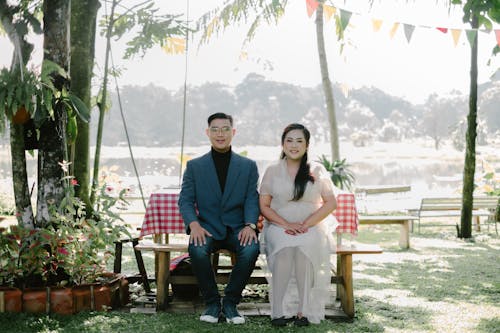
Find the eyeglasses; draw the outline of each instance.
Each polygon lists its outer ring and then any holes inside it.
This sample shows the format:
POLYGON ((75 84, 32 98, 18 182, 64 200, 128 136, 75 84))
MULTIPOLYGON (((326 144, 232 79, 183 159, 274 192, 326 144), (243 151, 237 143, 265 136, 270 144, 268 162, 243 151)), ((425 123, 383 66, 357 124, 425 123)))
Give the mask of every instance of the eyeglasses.
POLYGON ((220 128, 218 127, 210 127, 209 129, 211 134, 222 134, 226 135, 230 133, 232 129, 230 126, 225 126, 220 128))

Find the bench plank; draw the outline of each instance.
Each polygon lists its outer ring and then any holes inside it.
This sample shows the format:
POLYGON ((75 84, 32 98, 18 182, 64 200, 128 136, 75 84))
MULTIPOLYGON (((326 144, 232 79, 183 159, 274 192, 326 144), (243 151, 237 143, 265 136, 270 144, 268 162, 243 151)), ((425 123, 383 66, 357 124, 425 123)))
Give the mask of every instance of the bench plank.
POLYGON ((359 215, 359 223, 362 225, 373 225, 378 224, 382 225, 391 224, 401 224, 400 231, 399 245, 401 248, 408 249, 410 246, 410 223, 415 220, 419 220, 417 216, 409 215, 359 215))
MULTIPOLYGON (((430 197, 428 198, 422 198, 420 206, 417 212, 418 218, 418 231, 420 231, 420 222, 421 218, 436 217, 461 216, 462 202, 462 197, 430 197)), ((473 199, 472 215, 475 219, 476 225, 476 230, 480 231, 480 217, 486 217, 490 218, 494 215, 499 203, 500 198, 495 196, 474 196, 473 199)))

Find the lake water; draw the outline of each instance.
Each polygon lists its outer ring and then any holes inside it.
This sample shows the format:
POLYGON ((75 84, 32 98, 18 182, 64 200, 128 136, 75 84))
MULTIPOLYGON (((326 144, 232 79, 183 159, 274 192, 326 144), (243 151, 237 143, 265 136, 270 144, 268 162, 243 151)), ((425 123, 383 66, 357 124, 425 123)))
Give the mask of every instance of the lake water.
MULTIPOLYGON (((393 208, 401 206, 415 206, 422 196, 434 196, 459 194, 461 190, 464 154, 447 145, 438 151, 434 149, 432 141, 416 140, 402 143, 386 143, 376 142, 365 147, 354 147, 351 143, 341 142, 341 157, 347 159, 356 178, 356 185, 411 185, 411 192, 393 195, 377 195, 372 205, 369 197, 364 198, 366 209, 372 211, 388 200, 393 208)), ((166 187, 175 187, 180 185, 180 147, 153 148, 143 147, 133 147, 132 150, 145 196, 153 191, 166 187)), ((101 151, 101 172, 105 173, 116 188, 128 187, 135 196, 140 194, 128 147, 103 147, 101 151)), ((233 148, 235 152, 245 154, 256 161, 261 175, 269 164, 277 160, 281 151, 280 146, 244 146, 233 148)), ((500 142, 486 146, 477 146, 477 158, 476 175, 480 176, 486 163, 492 165, 496 170, 500 170, 500 142)), ((12 189, 10 155, 10 147, 0 145, 0 192, 11 197, 12 189)), ((330 147, 327 143, 311 144, 309 152, 311 160, 315 160, 323 154, 330 156, 330 147)), ((209 150, 209 146, 184 147, 184 160, 202 155, 209 150)), ((36 158, 28 155, 28 170, 31 186, 36 178, 36 158)))

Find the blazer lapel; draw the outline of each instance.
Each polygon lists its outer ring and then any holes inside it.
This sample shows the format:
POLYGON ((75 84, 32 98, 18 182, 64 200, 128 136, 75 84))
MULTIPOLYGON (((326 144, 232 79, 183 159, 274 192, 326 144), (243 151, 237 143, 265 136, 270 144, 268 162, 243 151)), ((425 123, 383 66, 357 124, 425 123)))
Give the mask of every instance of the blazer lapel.
POLYGON ((203 166, 204 164, 204 174, 206 177, 205 179, 207 183, 207 188, 208 190, 212 190, 213 192, 217 197, 217 198, 221 198, 222 194, 222 191, 221 191, 215 166, 211 153, 205 154, 203 166))
POLYGON ((232 152, 231 159, 226 179, 226 182, 222 199, 222 205, 229 199, 230 195, 237 183, 238 178, 240 173, 240 168, 241 160, 238 154, 232 152))

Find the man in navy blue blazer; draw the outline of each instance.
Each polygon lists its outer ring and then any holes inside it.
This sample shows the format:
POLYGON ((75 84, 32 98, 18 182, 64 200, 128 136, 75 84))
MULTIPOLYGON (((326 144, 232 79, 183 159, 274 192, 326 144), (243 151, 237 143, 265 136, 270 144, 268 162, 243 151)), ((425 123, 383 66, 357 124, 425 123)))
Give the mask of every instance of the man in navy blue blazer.
POLYGON ((242 293, 255 266, 259 251, 257 223, 260 212, 259 208, 257 187, 258 183, 258 170, 255 162, 231 151, 231 142, 235 132, 232 116, 222 113, 215 113, 208 118, 208 126, 206 133, 211 143, 211 151, 200 157, 188 161, 184 175, 178 205, 188 233, 190 235, 189 250, 193 270, 206 305, 206 309, 200 317, 201 321, 217 323, 222 313, 228 323, 242 324, 246 321, 238 312, 236 306, 240 302, 242 293), (236 262, 233 268, 221 302, 211 262, 211 254, 220 249, 228 249, 236 254, 236 262))

